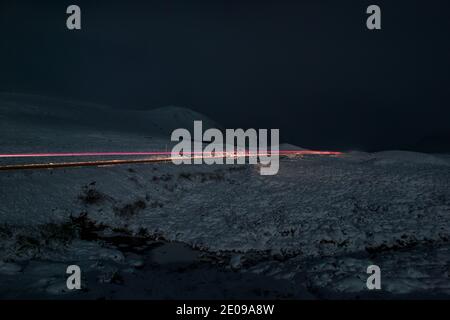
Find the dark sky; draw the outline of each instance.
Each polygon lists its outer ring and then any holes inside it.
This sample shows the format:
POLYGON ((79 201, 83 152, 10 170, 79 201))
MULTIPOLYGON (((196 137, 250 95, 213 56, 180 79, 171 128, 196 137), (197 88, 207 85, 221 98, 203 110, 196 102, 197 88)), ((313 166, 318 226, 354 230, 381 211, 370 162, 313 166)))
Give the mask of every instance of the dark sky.
POLYGON ((104 103, 124 108, 153 108, 169 105, 185 106, 208 115, 228 127, 280 128, 282 139, 304 147, 330 149, 348 149, 357 148, 370 151, 385 149, 410 149, 428 151, 450 151, 450 4, 445 0, 377 1, 352 0, 266 1, 170 1, 43 1, 0 0, 0 91, 31 93, 104 103), (365 26, 367 5, 376 3, 382 8, 382 31, 368 31, 365 26), (82 8, 82 31, 66 30, 66 6, 76 4, 82 8))

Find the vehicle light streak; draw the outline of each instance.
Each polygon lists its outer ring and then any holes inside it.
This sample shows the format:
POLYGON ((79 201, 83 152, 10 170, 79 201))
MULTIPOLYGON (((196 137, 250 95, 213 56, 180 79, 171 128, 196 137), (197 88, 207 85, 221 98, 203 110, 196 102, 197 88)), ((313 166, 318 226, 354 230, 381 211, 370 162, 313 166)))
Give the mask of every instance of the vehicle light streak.
MULTIPOLYGON (((27 158, 29 157, 33 158, 42 157, 86 157, 109 156, 149 156, 168 155, 172 155, 172 152, 168 151, 156 151, 154 152, 75 152, 69 153, 65 152, 61 153, 22 153, 0 154, 0 158, 27 158)), ((341 152, 331 151, 323 151, 301 150, 282 150, 278 151, 272 151, 272 154, 287 155, 291 154, 298 155, 338 155, 342 154, 341 152)), ((184 152, 183 154, 189 155, 202 154, 204 153, 202 151, 198 152, 184 152)), ((244 153, 250 153, 252 152, 246 151, 244 153)), ((227 154, 224 151, 223 154, 227 154)))
POLYGON ((201 152, 194 152, 184 153, 179 156, 173 157, 171 152, 96 152, 74 153, 54 153, 0 154, 0 158, 18 158, 41 157, 85 157, 108 156, 131 156, 146 155, 155 157, 140 159, 123 159, 69 162, 20 164, 0 165, 0 171, 7 171, 33 169, 49 169, 69 167, 84 167, 93 166, 93 167, 118 165, 125 164, 138 164, 149 163, 168 162, 173 160, 186 159, 195 159, 200 158, 204 159, 221 158, 230 158, 253 157, 268 156, 277 155, 281 156, 286 155, 341 155, 341 152, 327 151, 291 150, 280 150, 282 151, 260 152, 251 152, 247 151, 239 152, 223 152, 210 154, 201 152), (156 157, 165 155, 168 157, 156 157))

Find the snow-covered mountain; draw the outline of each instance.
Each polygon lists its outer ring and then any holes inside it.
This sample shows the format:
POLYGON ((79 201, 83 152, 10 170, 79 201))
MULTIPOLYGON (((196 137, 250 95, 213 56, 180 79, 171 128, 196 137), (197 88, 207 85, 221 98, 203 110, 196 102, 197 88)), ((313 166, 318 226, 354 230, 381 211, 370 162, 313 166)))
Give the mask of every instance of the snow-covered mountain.
POLYGON ((147 150, 161 146, 169 141, 171 132, 177 128, 192 129, 194 120, 202 120, 205 129, 212 127, 220 128, 219 124, 205 116, 187 108, 170 106, 150 110, 132 109, 120 109, 102 105, 30 95, 6 94, 0 94, 0 152, 39 151, 95 151, 122 150, 126 151, 141 150, 147 150))
POLYGON ((120 132, 130 132, 144 134, 166 134, 177 128, 191 127, 194 120, 202 120, 205 127, 220 127, 217 123, 205 116, 187 108, 171 106, 148 110, 128 108, 115 108, 103 105, 30 95, 8 94, 2 93, 0 97, 0 120, 33 125, 78 128, 85 128, 91 126, 99 130, 108 130, 120 132))

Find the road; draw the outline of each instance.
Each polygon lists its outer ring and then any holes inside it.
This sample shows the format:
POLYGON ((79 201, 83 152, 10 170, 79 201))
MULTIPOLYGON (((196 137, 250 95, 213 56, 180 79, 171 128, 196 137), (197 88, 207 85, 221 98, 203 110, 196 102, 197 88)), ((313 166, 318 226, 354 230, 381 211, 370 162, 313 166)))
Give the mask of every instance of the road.
MULTIPOLYGON (((104 160, 87 161, 65 162, 32 163, 28 164, 20 164, 0 165, 0 171, 32 170, 41 169, 52 169, 72 167, 87 167, 92 166, 96 167, 129 164, 139 164, 152 163, 169 162, 175 159, 175 158, 167 156, 168 157, 157 157, 141 159, 126 159, 104 160)), ((129 155, 144 154, 142 153, 60 153, 62 154, 54 153, 52 154, 14 154, 0 155, 0 158, 51 157, 65 157, 74 156, 78 157, 83 156, 101 156, 122 155, 126 154, 129 155)), ((325 151, 307 151, 303 150, 299 151, 291 150, 286 150, 273 153, 280 156, 295 155, 338 155, 342 154, 341 152, 325 151)), ((225 153, 218 156, 191 156, 190 159, 201 158, 226 158, 230 157, 234 158, 241 157, 264 156, 270 156, 270 153, 257 153, 253 154, 248 152, 241 154, 229 154, 225 153)), ((152 155, 156 155, 157 153, 151 153, 152 155)), ((166 154, 168 153, 158 153, 160 154, 166 154)))

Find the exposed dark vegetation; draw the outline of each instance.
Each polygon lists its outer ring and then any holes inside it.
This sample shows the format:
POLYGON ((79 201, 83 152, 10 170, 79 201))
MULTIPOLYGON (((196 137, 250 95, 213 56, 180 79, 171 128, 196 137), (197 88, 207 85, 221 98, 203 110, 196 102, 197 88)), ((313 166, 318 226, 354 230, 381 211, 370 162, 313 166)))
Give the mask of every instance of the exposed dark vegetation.
POLYGON ((83 212, 78 216, 70 216, 70 222, 73 229, 75 230, 77 237, 83 240, 93 240, 97 239, 97 232, 104 230, 106 227, 105 225, 96 223, 88 217, 87 213, 83 212))
POLYGON ((165 205, 163 203, 157 200, 153 201, 151 201, 149 205, 151 209, 152 208, 161 208, 165 205))
POLYGON ((5 223, 4 223, 0 225, 0 239, 7 238, 9 238, 13 236, 13 233, 10 227, 5 223))
POLYGON ((183 179, 191 181, 199 181, 203 183, 203 182, 212 181, 221 181, 225 180, 225 175, 224 173, 219 171, 214 171, 216 172, 199 172, 197 173, 183 172, 178 175, 179 179, 183 179))
POLYGON ((123 217, 130 217, 134 216, 147 207, 147 205, 145 201, 141 199, 139 199, 132 203, 126 204, 123 206, 114 208, 115 214, 120 216, 123 217))
POLYGON ((439 239, 418 239, 413 236, 408 235, 404 234, 392 244, 387 244, 383 243, 379 245, 373 246, 368 246, 364 249, 370 254, 379 254, 385 252, 394 251, 392 252, 410 249, 420 246, 426 246, 430 245, 434 246, 438 246, 448 242, 449 238, 445 235, 439 235, 439 239))
POLYGON ((66 246, 71 243, 74 239, 91 240, 97 239, 96 232, 101 231, 107 227, 96 223, 89 219, 86 213, 82 213, 78 216, 70 216, 67 221, 60 223, 49 223, 43 224, 33 227, 26 227, 12 226, 4 224, 0 226, 0 241, 6 242, 10 248, 15 251, 18 256, 23 256, 34 257, 44 249, 48 250, 57 249, 66 246))
POLYGON ((83 185, 82 192, 78 197, 78 199, 82 201, 84 204, 89 205, 97 204, 102 202, 106 197, 104 194, 98 191, 94 188, 95 182, 92 183, 88 185, 84 186, 83 185))
POLYGON ((167 182, 168 181, 172 180, 173 176, 174 175, 168 174, 164 174, 160 176, 153 176, 152 180, 156 182, 161 181, 167 182))

